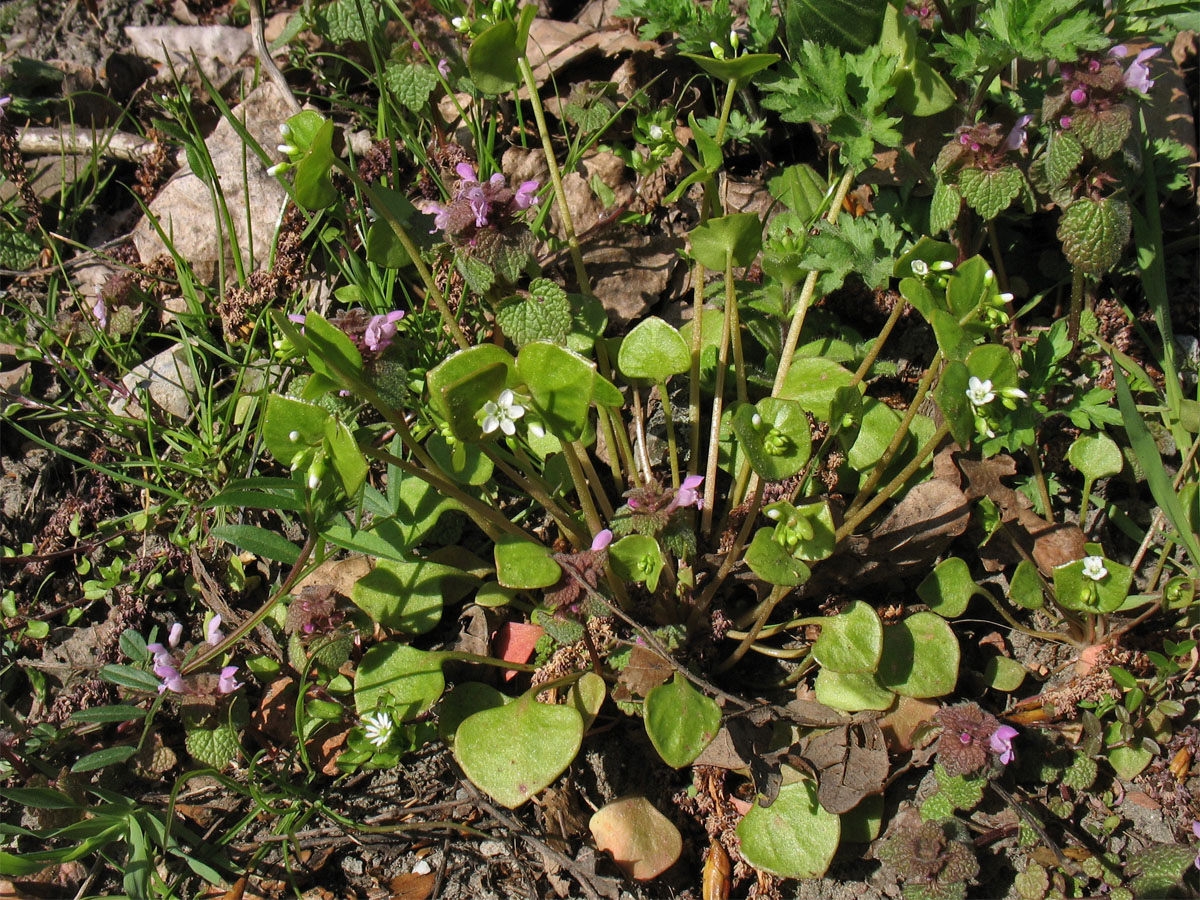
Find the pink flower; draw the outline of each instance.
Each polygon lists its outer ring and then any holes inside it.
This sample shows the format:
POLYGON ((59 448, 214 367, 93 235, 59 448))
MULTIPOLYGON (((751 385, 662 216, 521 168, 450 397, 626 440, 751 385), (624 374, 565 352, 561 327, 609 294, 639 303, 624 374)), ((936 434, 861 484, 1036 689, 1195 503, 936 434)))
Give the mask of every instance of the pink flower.
POLYGON ((694 506, 699 510, 702 506, 702 498, 696 490, 704 480, 704 476, 695 475, 686 477, 666 510, 670 512, 678 508, 694 506))
POLYGON ((179 645, 183 631, 183 627, 182 623, 175 622, 170 628, 168 636, 168 643, 171 648, 175 648, 179 645))
POLYGON ((475 216, 475 221, 476 227, 484 227, 487 223, 487 216, 489 209, 489 205, 486 194, 481 186, 476 185, 466 191, 464 195, 468 201, 469 205, 475 216))
POLYGON ((445 58, 440 58, 437 64, 437 69, 443 78, 449 78, 451 71, 450 62, 445 58))
POLYGON ((162 683, 158 688, 159 694, 169 691, 182 694, 186 692, 186 686, 178 670, 175 666, 167 664, 156 664, 153 671, 155 675, 161 679, 162 683))
POLYGON ((1012 746, 1012 741, 1018 734, 1017 729, 1007 725, 1002 725, 989 737, 989 743, 992 750, 999 755, 999 760, 1002 765, 1006 765, 1012 761, 1015 755, 1012 746))
POLYGON ((539 182, 535 180, 522 182, 515 194, 514 201, 517 208, 523 210, 528 208, 537 204, 538 200, 536 193, 539 187, 539 182))
POLYGON ((1009 133, 1003 145, 1004 149, 1008 151, 1016 151, 1021 149, 1027 144, 1026 127, 1032 120, 1032 115, 1024 115, 1018 119, 1009 133))
MULTIPOLYGON (((1192 826, 1193 834, 1200 840, 1200 821, 1194 821, 1192 826)), ((1198 853, 1195 860, 1194 864, 1197 869, 1200 869, 1200 853, 1198 853)))
POLYGON ((224 638, 224 634, 220 629, 222 618, 219 614, 214 616, 209 622, 206 629, 206 643, 212 646, 219 645, 224 638))
POLYGON ((1152 47, 1140 52, 1124 73, 1123 81, 1126 88, 1144 94, 1148 94, 1153 86, 1153 82, 1149 74, 1148 60, 1163 52, 1161 47, 1152 47))
POLYGON ((613 539, 613 532, 608 529, 603 529, 594 538, 590 548, 593 551, 600 551, 606 549, 611 543, 613 539))
POLYGON ((464 182, 478 183, 478 179, 475 168, 471 164, 466 162, 456 164, 455 171, 464 182))
POLYGON ((230 693, 240 687, 244 683, 236 681, 234 677, 238 669, 238 666, 227 666, 222 668, 217 689, 218 693, 225 694, 230 693))
POLYGON ((388 313, 374 316, 368 323, 363 338, 365 346, 371 351, 377 353, 381 352, 390 346, 397 331, 397 324, 405 315, 404 311, 397 310, 388 313))
POLYGON ((434 227, 429 233, 433 234, 446 228, 449 221, 449 212, 448 208, 435 202, 430 201, 423 204, 421 208, 424 213, 435 216, 434 227))
POLYGON ((1070 92, 1070 101, 1076 105, 1081 105, 1087 102, 1088 95, 1086 89, 1078 87, 1070 92))
POLYGON ((106 328, 108 323, 107 308, 103 296, 98 296, 92 308, 91 312, 101 328, 106 328))

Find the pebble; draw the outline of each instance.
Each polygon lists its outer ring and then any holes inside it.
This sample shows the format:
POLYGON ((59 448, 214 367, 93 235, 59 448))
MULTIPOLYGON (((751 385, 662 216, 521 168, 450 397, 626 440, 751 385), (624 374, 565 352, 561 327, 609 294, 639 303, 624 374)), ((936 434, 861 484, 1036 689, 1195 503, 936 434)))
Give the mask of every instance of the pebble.
POLYGON ((486 858, 492 858, 503 854, 507 851, 505 845, 497 841, 489 841, 482 841, 478 847, 479 853, 486 858))

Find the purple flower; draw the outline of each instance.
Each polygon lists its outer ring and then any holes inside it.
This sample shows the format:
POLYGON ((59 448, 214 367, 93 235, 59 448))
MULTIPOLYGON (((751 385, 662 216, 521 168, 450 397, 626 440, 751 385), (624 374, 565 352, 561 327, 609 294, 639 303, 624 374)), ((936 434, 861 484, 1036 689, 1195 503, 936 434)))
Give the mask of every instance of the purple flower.
POLYGON ((175 622, 170 628, 168 636, 168 645, 172 648, 178 647, 183 633, 183 627, 182 623, 175 622))
POLYGON ((1007 725, 1002 725, 989 737, 989 743, 992 750, 999 755, 999 760, 1002 765, 1006 765, 1012 761, 1015 755, 1012 746, 1012 741, 1018 734, 1017 729, 1007 725))
POLYGON ((1027 140, 1026 127, 1032 120, 1032 115, 1024 115, 1018 119, 1009 133, 1002 147, 1007 151, 1016 151, 1025 147, 1027 140))
POLYGON ((287 318, 293 323, 303 325, 306 321, 306 316, 303 314, 289 314, 287 318))
POLYGON ((601 551, 607 548, 611 543, 613 539, 613 532, 609 529, 603 529, 594 538, 590 548, 593 551, 601 551))
POLYGON ((363 338, 365 346, 373 352, 378 353, 386 349, 391 343, 397 331, 397 324, 405 315, 404 311, 397 310, 388 313, 374 316, 368 323, 363 338))
POLYGON ((1076 105, 1082 105, 1087 102, 1088 95, 1086 90, 1082 87, 1078 87, 1070 92, 1070 101, 1076 105))
POLYGON ((223 694, 230 693, 240 687, 244 684, 235 680, 234 676, 238 670, 238 666, 227 666, 222 668, 218 683, 217 692, 223 694))
POLYGON ((466 162, 456 164, 455 171, 464 182, 478 183, 478 179, 475 168, 471 164, 466 162))
POLYGON ((515 193, 514 202, 517 208, 523 210, 528 208, 537 204, 538 200, 536 194, 539 187, 539 182, 535 180, 522 182, 515 193))
POLYGON ((1162 52, 1162 47, 1152 47, 1140 52, 1124 73, 1123 81, 1126 88, 1142 94, 1148 94, 1153 85, 1153 81, 1150 77, 1147 61, 1162 52))
POLYGON ((480 186, 476 186, 468 189, 464 194, 475 216, 475 221, 476 227, 484 227, 487 223, 487 216, 489 209, 489 204, 484 189, 480 186))
POLYGON ((12 100, 12 96, 6 96, 4 97, 0 97, 0 119, 3 119, 5 112, 5 108, 10 104, 12 100))
MULTIPOLYGON (((108 322, 107 309, 103 296, 98 296, 91 311, 93 315, 102 329, 107 327, 108 322)), ((2 109, 0 109, 0 118, 2 118, 2 109)))
POLYGON ((220 629, 222 618, 219 614, 213 616, 206 628, 206 643, 212 646, 219 645, 224 638, 224 634, 220 629))
POLYGON ((161 679, 162 683, 158 688, 159 694, 169 691, 182 694, 186 692, 186 686, 178 670, 175 666, 167 664, 156 664, 153 670, 155 675, 161 679))
POLYGON ((422 211, 435 216, 434 228, 429 231, 432 234, 445 229, 449 222, 449 212, 448 208, 435 202, 428 202, 422 205, 422 211))
POLYGON ((440 58, 437 64, 437 69, 443 78, 449 79, 451 71, 450 62, 445 58, 440 58))
POLYGON ((1059 120, 1060 127, 1064 130, 1070 130, 1072 123, 1072 117, 1068 116, 1062 116, 1059 120))

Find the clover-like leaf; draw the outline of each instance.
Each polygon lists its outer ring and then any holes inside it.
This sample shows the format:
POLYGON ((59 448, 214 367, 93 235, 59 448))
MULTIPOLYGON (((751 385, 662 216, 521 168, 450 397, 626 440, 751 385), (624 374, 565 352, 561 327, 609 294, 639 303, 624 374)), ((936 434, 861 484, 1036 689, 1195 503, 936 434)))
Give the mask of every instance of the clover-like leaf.
POLYGON ((881 685, 904 696, 923 698, 942 696, 952 692, 957 682, 961 649, 953 631, 943 618, 933 613, 918 612, 884 629, 883 649, 876 675, 881 685))
POLYGON ((678 770, 690 764, 712 741, 721 725, 721 709, 712 698, 705 696, 693 687, 689 681, 677 672, 670 681, 651 689, 642 708, 642 713, 650 741, 668 766, 678 770))
POLYGON ((857 434, 846 456, 846 461, 850 468, 857 472, 863 472, 874 466, 883 455, 886 449, 895 437, 899 427, 900 416, 886 404, 871 397, 864 397, 863 402, 863 410, 857 434))
POLYGON ((873 607, 863 601, 854 601, 837 615, 822 620, 820 635, 812 647, 812 655, 824 668, 841 673, 869 674, 874 672, 878 666, 883 644, 883 627, 880 619, 873 607))
MULTIPOLYGON (((736 827, 742 853, 752 866, 786 878, 817 878, 824 874, 840 842, 841 826, 839 817, 823 809, 818 800, 816 784, 806 779, 783 785, 773 803, 768 807, 755 803, 736 827)), ((784 767, 785 776, 795 771, 784 767)))
POLYGON ((534 696, 540 690, 536 687, 511 703, 482 710, 467 717, 456 730, 453 752, 467 777, 478 787, 498 802, 509 808, 518 807, 552 783, 570 764, 579 750, 583 733, 583 723, 579 713, 571 706, 538 703, 534 696))
POLYGON ((677 330, 660 318, 652 316, 642 320, 623 339, 618 355, 618 368, 625 377, 631 379, 643 379, 658 383, 664 382, 671 376, 688 371, 691 364, 691 351, 677 330))
POLYGON ((630 534, 609 546, 609 558, 615 575, 622 580, 635 583, 644 583, 651 592, 655 591, 664 565, 663 557, 656 540, 648 535, 630 534))

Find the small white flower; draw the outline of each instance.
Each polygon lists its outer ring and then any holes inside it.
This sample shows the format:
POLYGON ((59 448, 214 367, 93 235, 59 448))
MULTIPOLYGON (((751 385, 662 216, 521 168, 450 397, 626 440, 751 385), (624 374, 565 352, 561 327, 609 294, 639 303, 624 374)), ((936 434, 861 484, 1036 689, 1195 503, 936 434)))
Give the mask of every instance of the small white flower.
POLYGON ((944 272, 952 270, 955 266, 952 262, 945 260, 934 261, 930 268, 934 271, 939 272, 944 272))
POLYGON ((996 393, 992 390, 993 386, 990 380, 982 380, 972 375, 969 380, 969 387, 965 393, 973 406, 978 407, 985 406, 995 399, 996 393))
POLYGON ((295 154, 298 152, 297 148, 287 143, 277 145, 276 149, 281 153, 290 156, 295 154))
POLYGON ((499 396, 496 401, 487 401, 483 407, 484 416, 481 425, 484 434, 490 434, 498 429, 508 436, 514 435, 516 430, 515 422, 525 414, 525 408, 515 402, 515 396, 512 390, 506 388, 499 396))
POLYGON ((914 275, 920 277, 924 277, 928 275, 930 271, 928 263, 923 260, 915 259, 911 263, 911 269, 914 275))
POLYGON ((655 141, 661 141, 664 135, 664 131, 662 127, 656 124, 649 127, 649 137, 655 141))
POLYGON ((754 413, 752 416, 752 425, 757 428, 762 426, 763 422, 760 414, 754 413))
POLYGON ((470 22, 465 17, 460 16, 452 18, 451 23, 452 27, 458 32, 463 33, 467 32, 470 28, 470 22))
POLYGON ((276 177, 290 168, 290 164, 285 162, 281 162, 267 168, 266 172, 269 177, 276 177))
POLYGON ((1082 572, 1083 576, 1097 582, 1101 581, 1108 576, 1108 572, 1104 565, 1104 558, 1097 556, 1089 556, 1084 558, 1082 572))
POLYGON ((290 138, 291 134, 291 129, 288 123, 284 122, 279 124, 279 132, 281 136, 285 139, 290 138))
POLYGON ((299 441, 301 436, 299 432, 295 430, 290 431, 288 437, 290 441, 295 442, 299 441))
POLYGON ((715 42, 710 42, 710 50, 714 58, 720 60, 724 60, 725 56, 725 51, 720 45, 715 42))
POLYGON ((317 490, 320 486, 322 482, 318 474, 314 472, 309 473, 307 482, 309 490, 317 490))
POLYGON ((376 747, 382 749, 390 742, 393 733, 394 725, 389 713, 384 712, 376 712, 363 715, 361 721, 366 738, 376 747))

